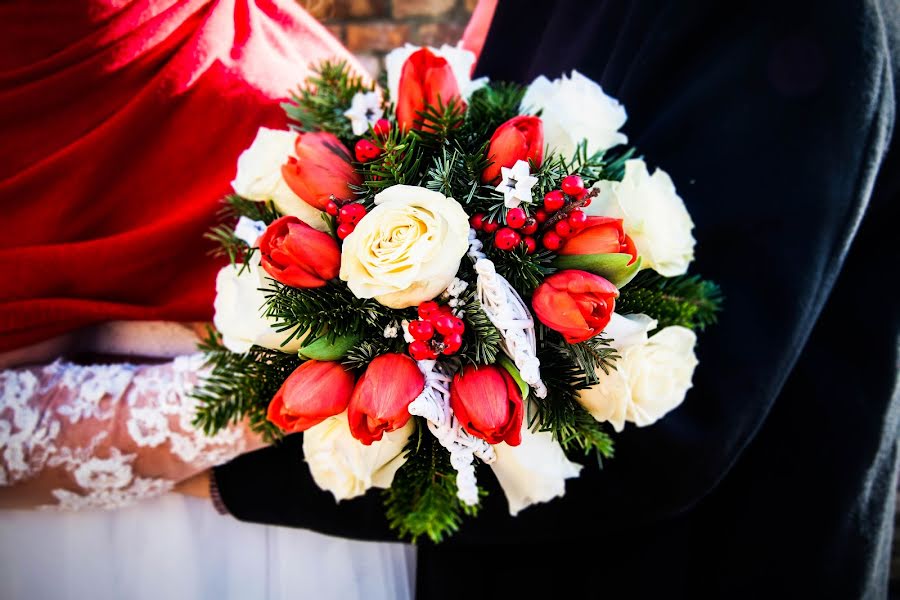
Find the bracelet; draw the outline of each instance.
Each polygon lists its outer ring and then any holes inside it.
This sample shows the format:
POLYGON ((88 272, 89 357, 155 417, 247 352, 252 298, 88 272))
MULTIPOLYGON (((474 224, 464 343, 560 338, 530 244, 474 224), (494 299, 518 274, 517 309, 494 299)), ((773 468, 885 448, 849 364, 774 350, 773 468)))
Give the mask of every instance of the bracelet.
POLYGON ((220 514, 225 515, 229 515, 230 513, 223 500, 217 483, 217 479, 214 471, 210 471, 209 480, 209 488, 210 498, 215 509, 220 514))

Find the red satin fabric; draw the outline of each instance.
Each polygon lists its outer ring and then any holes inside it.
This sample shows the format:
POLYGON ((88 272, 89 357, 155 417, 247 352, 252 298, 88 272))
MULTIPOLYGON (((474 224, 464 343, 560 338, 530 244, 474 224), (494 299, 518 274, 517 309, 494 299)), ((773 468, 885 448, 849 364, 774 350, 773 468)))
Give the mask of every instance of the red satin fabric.
POLYGON ((203 238, 234 175, 238 154, 250 144, 259 126, 287 127, 279 103, 307 74, 307 64, 333 55, 352 59, 330 34, 291 0, 188 0, 181 2, 170 0, 24 0, 0 3, 0 279, 0 351, 21 347, 97 322, 112 320, 157 320, 194 321, 211 319, 215 275, 220 264, 206 255, 213 245, 203 238))

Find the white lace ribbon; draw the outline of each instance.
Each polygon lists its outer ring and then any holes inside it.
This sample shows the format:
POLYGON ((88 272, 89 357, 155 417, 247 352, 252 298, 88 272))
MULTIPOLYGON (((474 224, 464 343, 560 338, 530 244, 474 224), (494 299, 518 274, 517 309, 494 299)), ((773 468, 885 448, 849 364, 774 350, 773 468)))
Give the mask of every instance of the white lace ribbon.
POLYGON ((492 463, 496 458, 493 447, 485 441, 470 434, 461 427, 449 404, 449 388, 454 368, 450 365, 433 360, 423 360, 416 362, 425 377, 425 387, 418 397, 408 407, 410 414, 425 417, 430 431, 450 454, 451 464, 457 472, 457 495, 465 504, 474 505, 478 503, 478 493, 472 457, 477 457, 486 463, 492 463))
POLYGON ((540 369, 540 362, 536 355, 536 342, 534 322, 529 309, 519 294, 505 278, 496 272, 493 262, 481 251, 482 243, 476 236, 474 229, 470 229, 469 237, 470 248, 468 255, 474 262, 477 275, 477 293, 483 309, 491 321, 499 331, 502 339, 502 349, 513 361, 520 372, 521 377, 534 391, 537 397, 544 398, 547 394, 547 389, 541 378, 540 369))

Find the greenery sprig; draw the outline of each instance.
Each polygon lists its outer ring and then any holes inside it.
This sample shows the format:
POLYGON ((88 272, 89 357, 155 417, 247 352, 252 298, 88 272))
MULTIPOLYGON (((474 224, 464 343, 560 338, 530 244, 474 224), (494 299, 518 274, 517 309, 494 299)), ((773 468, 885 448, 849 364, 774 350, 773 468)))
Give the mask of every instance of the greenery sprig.
POLYGON ((424 419, 417 417, 417 433, 412 435, 405 449, 406 462, 396 473, 391 487, 383 492, 387 518, 391 527, 397 531, 400 537, 414 543, 424 536, 437 543, 458 530, 465 516, 476 516, 480 505, 468 506, 457 497, 456 472, 450 462, 449 454, 428 431, 424 419))
POLYGON ((722 308, 723 297, 719 286, 713 282, 702 279, 696 275, 688 275, 666 278, 650 270, 643 270, 627 286, 620 290, 620 296, 616 301, 616 311, 622 314, 644 313, 658 321, 658 329, 674 325, 678 325, 700 331, 716 322, 718 313, 722 308))

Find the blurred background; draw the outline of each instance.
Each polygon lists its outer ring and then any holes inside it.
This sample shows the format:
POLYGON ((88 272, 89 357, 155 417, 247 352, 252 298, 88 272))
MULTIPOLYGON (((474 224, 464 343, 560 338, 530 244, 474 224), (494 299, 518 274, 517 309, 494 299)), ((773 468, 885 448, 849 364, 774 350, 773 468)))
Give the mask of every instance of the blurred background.
POLYGON ((478 0, 298 0, 299 4, 322 23, 352 52, 358 57, 365 68, 369 70, 373 77, 377 77, 383 68, 383 57, 389 51, 408 42, 418 45, 439 46, 444 43, 455 44, 459 39, 478 0))

